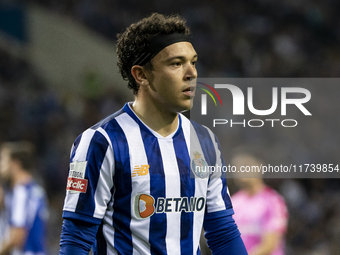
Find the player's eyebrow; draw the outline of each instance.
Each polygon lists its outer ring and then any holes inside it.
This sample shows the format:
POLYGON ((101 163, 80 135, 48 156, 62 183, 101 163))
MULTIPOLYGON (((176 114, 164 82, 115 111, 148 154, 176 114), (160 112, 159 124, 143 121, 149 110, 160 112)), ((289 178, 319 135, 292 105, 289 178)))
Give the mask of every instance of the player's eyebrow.
MULTIPOLYGON (((187 57, 179 55, 179 56, 170 57, 170 58, 165 60, 165 62, 170 62, 175 59, 181 59, 182 60, 187 59, 187 57)), ((197 59, 198 57, 198 55, 196 54, 190 59, 194 60, 192 59, 197 59)))

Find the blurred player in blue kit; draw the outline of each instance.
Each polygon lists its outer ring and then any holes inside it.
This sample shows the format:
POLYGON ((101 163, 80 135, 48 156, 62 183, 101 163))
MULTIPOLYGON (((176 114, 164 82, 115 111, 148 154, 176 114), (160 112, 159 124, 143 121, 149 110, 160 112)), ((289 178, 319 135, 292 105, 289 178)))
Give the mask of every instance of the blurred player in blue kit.
MULTIPOLYGON (((1 247, 3 240, 4 240, 8 230, 8 226, 9 224, 7 218, 7 213, 5 209, 5 202, 4 204, 5 197, 4 190, 2 186, 2 184, 0 181, 0 249, 1 251, 1 247)), ((1 178, 0 180, 1 182, 1 178)))
POLYGON ((201 172, 197 173, 194 168, 195 162, 211 165, 224 164, 217 138, 210 130, 188 119, 179 112, 190 110, 195 93, 197 73, 196 68, 197 54, 190 41, 190 32, 183 19, 178 16, 165 17, 159 14, 154 14, 130 26, 122 34, 118 35, 117 47, 118 65, 123 78, 128 81, 128 87, 133 91, 135 98, 134 102, 126 103, 122 109, 82 133, 75 141, 72 147, 66 196, 63 211, 64 222, 62 229, 60 245, 60 254, 76 255, 88 254, 92 246, 94 254, 199 254, 199 241, 203 225, 210 250, 215 254, 243 255, 247 253, 237 227, 232 217, 233 211, 225 179, 220 175, 213 178, 207 173, 201 172))
POLYGON ((0 174, 1 180, 5 185, 4 207, 4 210, 7 222, 3 222, 7 229, 0 241, 0 255, 6 255, 10 254, 15 255, 45 255, 45 241, 46 237, 45 232, 47 217, 48 216, 46 195, 44 189, 35 181, 32 173, 34 166, 34 147, 30 142, 21 141, 19 142, 9 142, 1 144, 0 157, 0 174))

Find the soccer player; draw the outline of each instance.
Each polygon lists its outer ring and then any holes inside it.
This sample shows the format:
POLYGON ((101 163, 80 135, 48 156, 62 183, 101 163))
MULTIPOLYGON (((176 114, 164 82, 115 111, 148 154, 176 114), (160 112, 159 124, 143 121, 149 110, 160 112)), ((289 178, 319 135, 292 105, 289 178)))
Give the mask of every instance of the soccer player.
POLYGON ((45 192, 42 187, 35 182, 32 174, 34 159, 34 148, 32 144, 28 142, 20 141, 22 142, 11 142, 3 143, 1 147, 0 154, 1 163, 0 166, 0 174, 1 180, 6 182, 9 190, 5 192, 5 208, 8 213, 9 231, 5 236, 0 246, 0 255, 6 255, 10 254, 17 255, 23 255, 27 254, 34 255, 45 255, 45 231, 47 216, 47 208, 45 192))
POLYGON ((152 15, 128 27, 122 34, 118 35, 117 50, 120 72, 135 96, 134 102, 126 103, 122 109, 87 130, 76 139, 71 150, 71 160, 63 213, 64 220, 60 244, 60 254, 76 255, 88 254, 93 245, 94 254, 199 254, 199 241, 203 224, 208 242, 214 254, 242 255, 247 254, 238 229, 232 217, 233 211, 228 192, 225 178, 209 178, 209 173, 194 171, 193 166, 197 164, 222 165, 222 160, 217 139, 207 128, 191 122, 180 113, 191 108, 195 91, 197 72, 195 66, 197 55, 190 41, 188 28, 183 19, 178 16, 165 17, 159 14, 152 15), (196 145, 190 147, 190 142, 196 145), (196 158, 191 161, 190 156, 196 158))
MULTIPOLYGON (((284 255, 284 236, 287 226, 288 215, 286 205, 284 199, 274 190, 266 185, 265 184, 262 178, 239 178, 234 180, 240 187, 242 189, 231 197, 235 213, 235 220, 242 234, 242 238, 247 249, 250 255, 284 255)), ((260 160, 252 155, 248 154, 237 154, 232 160, 232 165, 240 169, 241 166, 260 166, 261 164, 260 160)))
POLYGON ((5 198, 4 190, 0 181, 0 251, 1 249, 1 244, 5 238, 5 237, 7 233, 8 226, 8 222, 6 213, 4 200, 5 198))

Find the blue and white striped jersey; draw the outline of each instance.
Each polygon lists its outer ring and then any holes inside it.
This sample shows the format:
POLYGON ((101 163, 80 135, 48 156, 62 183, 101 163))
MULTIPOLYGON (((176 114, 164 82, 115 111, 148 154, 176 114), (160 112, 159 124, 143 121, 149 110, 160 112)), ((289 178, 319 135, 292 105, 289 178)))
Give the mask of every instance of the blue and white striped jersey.
POLYGON ((224 215, 229 215, 233 213, 225 178, 213 178, 205 174, 195 177, 190 156, 195 154, 196 158, 208 165, 224 164, 217 139, 210 130, 189 120, 180 113, 178 130, 165 138, 161 136, 149 128, 136 116, 127 103, 122 109, 81 134, 74 142, 71 152, 71 161, 67 186, 67 191, 64 206, 63 217, 67 219, 75 219, 92 223, 100 224, 94 249, 99 254, 198 254, 199 240, 205 214, 220 212, 224 215))
POLYGON ((35 182, 32 181, 28 183, 15 185, 12 191, 6 194, 5 200, 6 206, 8 209, 9 223, 10 227, 26 228, 27 232, 27 238, 22 250, 17 249, 12 252, 13 255, 42 255, 46 254, 45 248, 46 234, 46 228, 48 213, 46 196, 43 188, 35 182))

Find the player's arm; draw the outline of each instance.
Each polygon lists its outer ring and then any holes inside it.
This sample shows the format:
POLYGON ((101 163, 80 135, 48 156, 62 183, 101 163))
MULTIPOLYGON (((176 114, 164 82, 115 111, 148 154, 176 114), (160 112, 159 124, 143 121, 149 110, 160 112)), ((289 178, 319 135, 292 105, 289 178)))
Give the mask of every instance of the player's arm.
POLYGON ((207 198, 206 211, 203 225, 208 246, 211 250, 213 255, 219 255, 223 254, 234 255, 247 255, 247 252, 237 226, 232 216, 234 212, 232 208, 230 197, 228 193, 226 178, 215 177, 210 178, 208 187, 207 198))
POLYGON ((0 255, 5 255, 10 254, 11 251, 16 248, 21 249, 23 246, 26 240, 27 236, 27 232, 25 228, 21 227, 11 227, 9 230, 9 239, 2 244, 2 249, 0 249, 0 255))
POLYGON ((282 239, 282 234, 277 232, 268 232, 264 234, 260 244, 249 254, 252 255, 270 255, 276 249, 279 244, 281 239, 282 239))
MULTIPOLYGON (((211 250, 213 255, 220 255, 224 254, 233 255, 247 255, 247 252, 237 226, 232 216, 234 212, 232 208, 231 200, 228 192, 226 176, 221 173, 213 173, 210 177, 208 186, 206 212, 203 225, 208 246, 211 250)), ((217 138, 210 130, 209 133, 214 144, 216 159, 215 165, 225 166, 225 164, 221 152, 221 148, 217 138)))
POLYGON ((98 224, 83 222, 83 221, 68 219, 64 219, 61 236, 60 246, 60 250, 59 255, 75 255, 73 254, 82 255, 88 255, 95 240, 99 225, 98 224))
POLYGON ((224 254, 233 255, 246 255, 248 254, 241 238, 240 233, 236 224, 232 216, 227 214, 226 211, 220 211, 216 212, 205 214, 204 222, 205 238, 206 236, 208 246, 211 250, 213 255, 220 255, 224 254))
MULTIPOLYGON (((101 132, 89 129, 76 139, 71 152, 71 159, 70 172, 72 167, 73 171, 77 171, 80 178, 74 180, 84 183, 82 191, 70 184, 67 189, 63 211, 63 217, 64 219, 60 241, 60 255, 79 255, 88 254, 94 242, 108 203, 111 198, 111 189, 113 185, 114 157, 110 143, 101 132), (100 195, 95 191, 100 189, 100 195)), ((69 174, 68 183, 73 182, 73 174, 69 174)))

